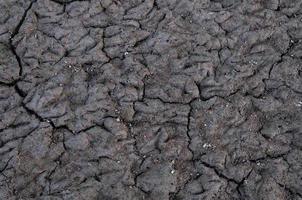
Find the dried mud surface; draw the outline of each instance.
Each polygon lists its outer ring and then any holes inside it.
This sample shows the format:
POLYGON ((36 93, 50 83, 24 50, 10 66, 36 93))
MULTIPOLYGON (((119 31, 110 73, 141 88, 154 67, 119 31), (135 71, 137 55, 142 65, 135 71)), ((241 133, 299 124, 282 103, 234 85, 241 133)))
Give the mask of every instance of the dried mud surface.
POLYGON ((296 0, 0 0, 0 199, 77 200, 219 200, 302 200, 302 45, 302 0, 296 0))

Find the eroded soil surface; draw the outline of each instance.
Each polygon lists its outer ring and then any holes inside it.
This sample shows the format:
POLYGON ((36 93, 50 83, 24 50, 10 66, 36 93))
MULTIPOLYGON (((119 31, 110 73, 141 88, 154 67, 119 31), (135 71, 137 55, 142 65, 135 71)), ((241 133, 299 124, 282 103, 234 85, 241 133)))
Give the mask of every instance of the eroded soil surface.
POLYGON ((237 200, 302 200, 302 0, 48 0, 0 0, 0 199, 77 200, 237 200))

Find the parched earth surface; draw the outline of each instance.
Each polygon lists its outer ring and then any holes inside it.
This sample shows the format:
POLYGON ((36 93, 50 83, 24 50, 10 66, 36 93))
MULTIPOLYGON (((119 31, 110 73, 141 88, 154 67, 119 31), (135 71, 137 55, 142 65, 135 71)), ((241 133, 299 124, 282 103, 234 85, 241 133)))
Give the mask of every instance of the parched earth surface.
POLYGON ((0 0, 0 200, 32 199, 43 200, 236 200, 302 200, 302 0, 48 0, 0 0))

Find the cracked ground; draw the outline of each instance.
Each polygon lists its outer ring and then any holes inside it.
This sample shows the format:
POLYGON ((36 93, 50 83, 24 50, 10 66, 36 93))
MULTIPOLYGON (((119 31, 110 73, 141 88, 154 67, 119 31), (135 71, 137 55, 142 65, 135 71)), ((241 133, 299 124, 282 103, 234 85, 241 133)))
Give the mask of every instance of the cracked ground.
POLYGON ((0 200, 7 200, 219 200, 302 200, 302 0, 0 0, 0 200))

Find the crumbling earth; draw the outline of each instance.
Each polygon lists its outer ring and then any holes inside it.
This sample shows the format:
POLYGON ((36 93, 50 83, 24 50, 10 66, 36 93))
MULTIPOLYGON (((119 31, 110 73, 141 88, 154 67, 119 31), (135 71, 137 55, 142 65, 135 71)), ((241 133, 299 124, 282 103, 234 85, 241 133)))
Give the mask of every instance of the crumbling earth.
POLYGON ((0 199, 77 200, 170 200, 237 200, 302 200, 302 45, 302 0, 0 0, 0 199))

